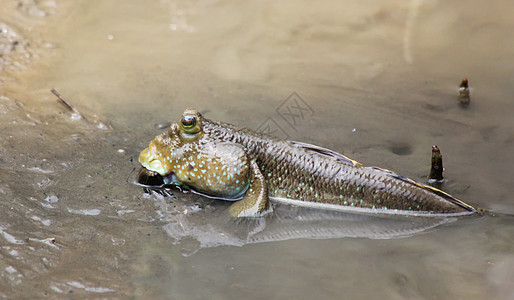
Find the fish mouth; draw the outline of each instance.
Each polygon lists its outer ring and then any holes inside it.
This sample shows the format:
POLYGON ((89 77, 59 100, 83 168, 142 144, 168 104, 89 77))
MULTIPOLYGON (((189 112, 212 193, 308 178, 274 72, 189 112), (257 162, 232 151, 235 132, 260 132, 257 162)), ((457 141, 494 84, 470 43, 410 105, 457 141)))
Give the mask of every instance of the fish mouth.
POLYGON ((137 178, 137 183, 142 185, 145 186, 156 187, 160 187, 164 185, 164 177, 162 176, 158 173, 154 171, 152 171, 142 166, 138 173, 137 178))
POLYGON ((187 186, 181 184, 177 180, 176 176, 174 172, 167 173, 164 177, 157 172, 152 170, 147 169, 146 167, 142 166, 138 173, 136 183, 141 186, 150 188, 154 188, 177 187, 182 188, 180 187, 186 188, 187 186))
POLYGON ((137 181, 135 184, 142 187, 146 193, 151 193, 152 190, 166 197, 170 196, 174 197, 172 193, 168 190, 171 188, 177 189, 183 193, 187 193, 192 191, 188 186, 177 183, 176 180, 175 174, 172 172, 164 176, 160 175, 158 172, 150 170, 142 166, 138 173, 137 177, 137 181))

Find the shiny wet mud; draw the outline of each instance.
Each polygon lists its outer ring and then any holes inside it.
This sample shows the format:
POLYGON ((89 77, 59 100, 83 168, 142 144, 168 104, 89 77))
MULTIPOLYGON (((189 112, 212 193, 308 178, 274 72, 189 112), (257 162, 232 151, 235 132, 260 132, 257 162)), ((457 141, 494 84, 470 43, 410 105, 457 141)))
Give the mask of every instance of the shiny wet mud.
MULTIPOLYGON (((189 107, 197 107, 209 118, 255 129, 272 128, 277 135, 330 148, 368 165, 376 165, 423 182, 429 173, 431 145, 438 145, 445 158, 445 190, 466 202, 499 213, 514 214, 512 175, 514 144, 511 62, 514 46, 508 36, 512 27, 511 1, 461 3, 420 1, 358 4, 324 2, 314 7, 297 2, 163 1, 150 2, 89 1, 73 2, 6 1, 0 13, 4 46, 0 91, 0 207, 0 295, 7 297, 42 297, 63 298, 70 294, 89 297, 202 299, 251 298, 323 298, 455 299, 512 298, 514 219, 510 216, 466 218, 399 239, 375 238, 372 233, 391 224, 378 219, 365 223, 374 228, 350 227, 363 220, 315 221, 310 212, 286 210, 280 224, 267 224, 269 230, 282 229, 276 234, 295 234, 294 216, 304 217, 303 229, 320 228, 319 237, 343 223, 345 236, 335 239, 299 239, 254 243, 245 238, 262 224, 232 224, 224 217, 229 204, 175 191, 166 195, 147 193, 132 183, 138 171, 137 155, 162 128, 158 128, 189 107), (76 121, 49 91, 53 86, 86 117, 76 121), (457 88, 463 76, 469 78, 472 102, 465 108, 459 106, 457 88), (296 117, 287 114, 288 107, 296 117)), ((399 232, 404 223, 399 222, 390 231, 399 232)))

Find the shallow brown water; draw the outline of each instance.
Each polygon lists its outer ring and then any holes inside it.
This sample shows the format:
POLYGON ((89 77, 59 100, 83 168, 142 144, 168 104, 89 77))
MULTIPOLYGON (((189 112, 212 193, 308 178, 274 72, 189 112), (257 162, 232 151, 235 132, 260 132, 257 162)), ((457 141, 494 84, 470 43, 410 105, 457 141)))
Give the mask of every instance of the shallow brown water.
MULTIPOLYGON (((71 295, 112 298, 229 299, 235 298, 356 299, 510 299, 514 297, 514 209, 513 189, 514 146, 514 81, 513 72, 514 40, 507 38, 513 26, 513 1, 468 1, 465 7, 460 1, 370 1, 363 3, 322 1, 315 5, 296 1, 101 1, 2 1, 0 13, 2 62, 0 81, 0 296, 7 298, 65 298, 71 295), (261 242, 244 238, 261 224, 231 222, 223 216, 228 204, 174 191, 175 198, 146 193, 132 184, 138 154, 161 130, 153 125, 176 119, 186 107, 195 107, 210 118, 256 129, 270 124, 278 127, 277 135, 334 149, 367 165, 378 165, 423 182, 428 172, 431 145, 437 144, 443 152, 446 170, 445 190, 471 204, 492 210, 497 216, 466 218, 427 230, 401 233, 406 223, 378 219, 354 221, 346 216, 314 223, 314 239, 287 239, 299 236, 284 226, 286 241, 261 242), (464 109, 457 104, 457 86, 464 75, 472 85, 471 105, 464 109), (86 117, 76 121, 48 90, 54 86, 86 117), (286 109, 302 98, 305 117, 288 118, 286 109), (340 238, 322 239, 328 231, 340 238)), ((293 227, 309 230, 308 214, 282 207, 288 219, 301 216, 304 222, 293 220, 293 227)))

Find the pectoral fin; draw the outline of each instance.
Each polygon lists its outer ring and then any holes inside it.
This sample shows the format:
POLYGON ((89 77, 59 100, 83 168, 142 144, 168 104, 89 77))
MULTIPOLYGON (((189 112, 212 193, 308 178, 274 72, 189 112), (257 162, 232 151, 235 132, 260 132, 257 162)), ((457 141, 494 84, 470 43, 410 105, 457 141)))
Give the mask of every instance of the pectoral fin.
POLYGON ((271 212, 271 207, 268 196, 267 185, 263 176, 255 160, 251 160, 251 164, 252 176, 251 183, 242 200, 236 202, 229 207, 230 214, 234 217, 259 217, 271 212))

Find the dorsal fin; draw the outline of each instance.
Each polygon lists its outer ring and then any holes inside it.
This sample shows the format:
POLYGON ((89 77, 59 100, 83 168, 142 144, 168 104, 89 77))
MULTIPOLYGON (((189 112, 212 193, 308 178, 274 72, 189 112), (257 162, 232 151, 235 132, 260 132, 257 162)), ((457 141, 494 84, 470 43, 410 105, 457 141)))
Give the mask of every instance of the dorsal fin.
POLYGON ((291 145, 295 146, 295 147, 304 149, 333 159, 339 162, 352 166, 362 166, 362 164, 345 156, 341 154, 325 148, 314 145, 301 142, 293 141, 289 141, 291 145))

